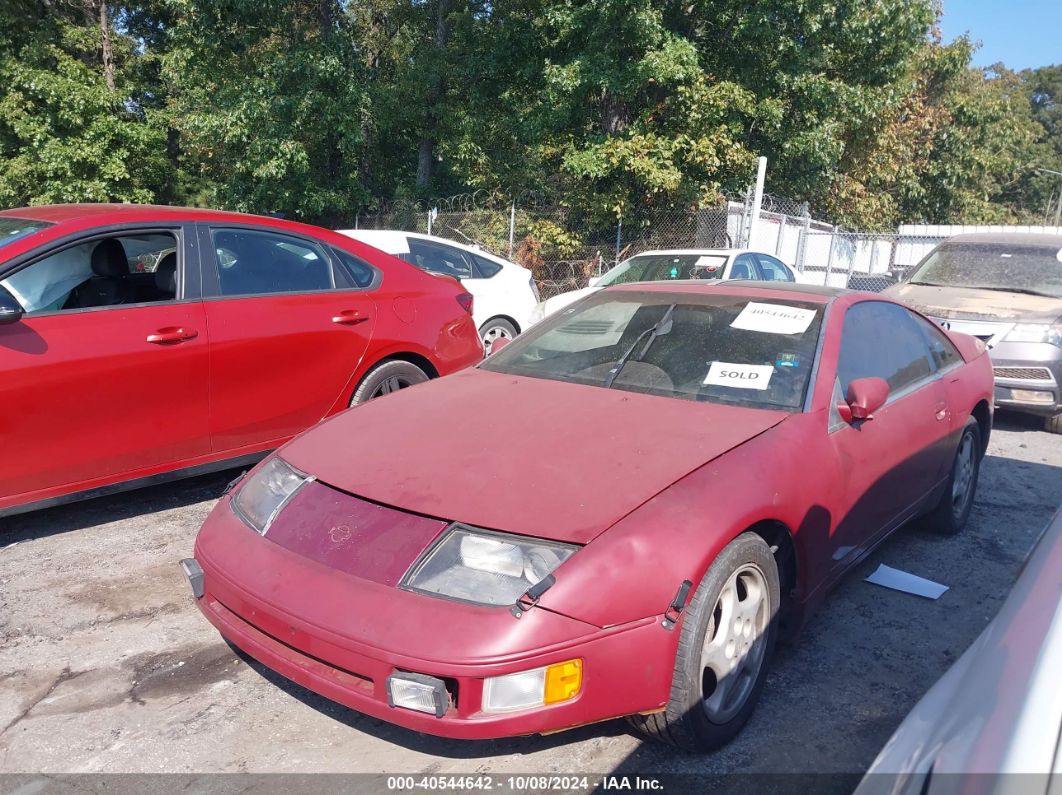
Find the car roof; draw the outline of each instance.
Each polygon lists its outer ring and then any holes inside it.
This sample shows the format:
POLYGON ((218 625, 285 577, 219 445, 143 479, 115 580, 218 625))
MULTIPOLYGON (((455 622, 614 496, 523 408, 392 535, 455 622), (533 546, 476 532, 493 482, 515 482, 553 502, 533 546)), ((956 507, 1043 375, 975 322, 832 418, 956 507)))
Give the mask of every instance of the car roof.
POLYGON ((992 233, 973 233, 956 235, 947 239, 945 243, 959 243, 1005 245, 1040 246, 1052 248, 1062 248, 1062 235, 1045 233, 1009 232, 994 232, 992 233))
POLYGON ((508 267, 523 267, 503 257, 495 254, 481 247, 439 236, 416 232, 402 230, 382 229, 341 229, 336 231, 349 237, 360 240, 370 245, 378 244, 382 246, 395 245, 403 252, 408 251, 407 244, 401 238, 413 238, 436 242, 452 246, 508 267))
POLYGON ((729 256, 744 253, 762 253, 768 256, 774 256, 756 250, 745 248, 678 248, 674 249, 657 249, 644 251, 631 255, 628 259, 648 255, 657 256, 678 255, 676 256, 699 255, 724 255, 729 256))
POLYGON ((819 285, 790 282, 766 282, 755 280, 734 280, 705 282, 705 280, 674 280, 659 282, 633 282, 604 288, 604 291, 659 292, 702 292, 706 290, 731 295, 746 295, 793 299, 798 298, 809 302, 826 304, 840 297, 861 295, 856 291, 819 285))

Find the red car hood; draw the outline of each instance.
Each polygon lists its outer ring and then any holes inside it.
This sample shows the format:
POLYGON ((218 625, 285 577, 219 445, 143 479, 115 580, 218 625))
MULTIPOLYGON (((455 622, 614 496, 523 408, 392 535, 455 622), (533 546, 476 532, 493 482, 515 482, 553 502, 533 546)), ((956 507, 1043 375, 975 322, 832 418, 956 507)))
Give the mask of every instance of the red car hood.
POLYGON ((693 470, 784 420, 786 413, 676 399, 478 370, 469 370, 363 404, 328 421, 292 441, 279 452, 286 461, 326 483, 360 497, 413 512, 487 528, 584 544, 634 509, 693 470))

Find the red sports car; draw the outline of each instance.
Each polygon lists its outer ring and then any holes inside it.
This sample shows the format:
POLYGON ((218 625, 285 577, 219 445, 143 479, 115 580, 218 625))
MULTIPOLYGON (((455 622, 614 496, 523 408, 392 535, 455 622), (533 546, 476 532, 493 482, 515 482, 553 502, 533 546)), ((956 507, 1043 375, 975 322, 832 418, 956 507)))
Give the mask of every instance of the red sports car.
POLYGON ((0 462, 0 515, 251 461, 327 416, 365 399, 456 370, 482 359, 482 347, 471 316, 471 297, 456 281, 427 274, 391 256, 327 230, 270 218, 210 211, 130 205, 71 205, 19 209, 0 213, 0 434, 7 453, 0 462))
POLYGON ((343 413, 281 448, 217 504, 198 535, 193 558, 182 562, 203 613, 231 643, 296 682, 362 712, 418 731, 460 738, 484 738, 552 731, 623 715, 654 736, 683 747, 709 750, 733 737, 752 711, 782 619, 797 627, 834 582, 902 523, 925 514, 940 531, 958 532, 968 518, 992 420, 992 370, 983 345, 972 337, 949 333, 901 305, 869 294, 800 285, 674 282, 609 288, 561 311, 469 371, 343 413))

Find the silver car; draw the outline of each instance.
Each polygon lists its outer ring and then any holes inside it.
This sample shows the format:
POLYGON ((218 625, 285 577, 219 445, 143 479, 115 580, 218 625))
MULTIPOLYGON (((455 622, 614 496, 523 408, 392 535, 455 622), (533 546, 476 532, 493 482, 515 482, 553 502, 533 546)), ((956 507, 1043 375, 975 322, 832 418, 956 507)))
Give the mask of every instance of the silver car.
POLYGON ((1062 792, 1062 549, 1062 511, 1058 512, 1035 546, 1004 605, 975 642, 922 698, 888 741, 856 790, 855 795, 940 795, 958 793, 1057 795, 1062 792))
POLYGON ((1062 235, 999 233, 954 236, 938 246, 918 264, 904 281, 886 290, 887 294, 912 306, 948 328, 980 338, 989 348, 996 380, 995 405, 1042 416, 1048 431, 1062 434, 1062 235))

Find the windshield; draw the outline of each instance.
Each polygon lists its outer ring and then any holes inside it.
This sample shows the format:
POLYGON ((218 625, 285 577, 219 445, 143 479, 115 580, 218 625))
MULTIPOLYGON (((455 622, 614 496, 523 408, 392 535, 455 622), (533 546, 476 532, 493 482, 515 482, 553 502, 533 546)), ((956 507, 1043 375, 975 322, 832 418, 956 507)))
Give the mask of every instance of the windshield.
POLYGON ((913 284, 1020 291, 1062 298, 1062 245, 1038 245, 1000 242, 996 243, 944 243, 929 254, 912 275, 909 282, 913 284))
POLYGON ((597 283, 600 287, 631 282, 721 278, 727 261, 726 254, 684 254, 680 255, 660 254, 649 254, 634 257, 621 263, 603 275, 597 283))
POLYGON ((483 362, 482 369, 684 399, 790 410, 802 407, 815 358, 823 308, 821 304, 731 295, 699 295, 691 293, 649 293, 606 291, 595 295, 547 319, 483 362))
POLYGON ((16 240, 41 230, 51 225, 50 223, 11 217, 0 216, 0 248, 16 240))

